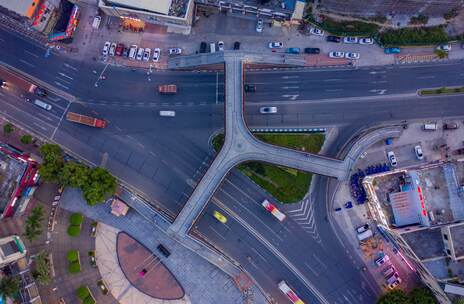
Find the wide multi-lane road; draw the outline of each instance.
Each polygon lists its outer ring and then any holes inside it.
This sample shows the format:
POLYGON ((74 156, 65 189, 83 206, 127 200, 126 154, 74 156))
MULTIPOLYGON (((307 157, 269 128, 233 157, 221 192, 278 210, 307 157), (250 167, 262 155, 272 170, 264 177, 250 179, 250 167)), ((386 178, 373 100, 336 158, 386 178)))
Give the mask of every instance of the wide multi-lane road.
MULTIPOLYGON (((223 127, 224 78, 221 73, 173 72, 154 72, 150 76, 144 71, 109 65, 91 60, 74 60, 72 54, 65 57, 56 53, 46 56, 45 48, 0 29, 1 61, 59 90, 51 93, 44 99, 54 107, 49 113, 24 101, 24 90, 17 88, 0 91, 0 110, 3 115, 47 138, 51 138, 79 156, 94 164, 107 167, 110 171, 135 189, 154 205, 164 209, 173 217, 178 213, 214 156, 208 145, 211 134, 223 127), (109 120, 109 127, 100 131, 62 120, 66 110, 94 115, 109 120), (156 85, 175 82, 179 87, 179 94, 172 96, 160 96, 155 92, 156 85), (158 114, 160 109, 176 110, 176 119, 161 118, 158 114), (98 76, 105 68, 105 78, 95 86, 98 76)), ((306 299, 315 300, 314 293, 321 292, 324 298, 333 303, 371 301, 375 296, 375 289, 358 269, 359 263, 339 241, 327 220, 325 189, 325 179, 317 180, 319 190, 312 199, 282 209, 290 216, 284 224, 275 221, 259 204, 268 195, 235 171, 229 175, 208 206, 199 221, 196 229, 218 248, 241 263, 269 295, 282 302, 284 298, 276 289, 276 281, 286 279, 306 299), (230 215, 227 226, 219 225, 210 215, 212 210, 219 210, 230 215), (300 280, 305 277, 314 290, 300 280), (340 274, 339 279, 327 274, 340 274)), ((329 152, 332 156, 357 129, 381 122, 464 115, 464 100, 458 96, 423 98, 415 96, 417 88, 462 85, 462 62, 450 62, 416 66, 411 65, 352 69, 309 70, 247 73, 245 83, 254 83, 257 87, 256 93, 246 95, 246 120, 250 127, 305 127, 340 126, 340 132, 329 152), (276 105, 279 111, 276 115, 259 115, 259 106, 276 105)), ((0 75, 8 80, 8 75, 3 71, 0 75)))

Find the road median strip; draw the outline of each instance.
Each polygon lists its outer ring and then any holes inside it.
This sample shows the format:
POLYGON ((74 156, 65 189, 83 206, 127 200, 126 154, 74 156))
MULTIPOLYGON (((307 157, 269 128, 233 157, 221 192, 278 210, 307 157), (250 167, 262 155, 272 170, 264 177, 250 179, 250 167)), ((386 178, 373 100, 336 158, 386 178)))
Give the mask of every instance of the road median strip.
POLYGON ((417 91, 418 95, 421 96, 445 95, 464 94, 464 86, 458 86, 454 87, 445 87, 429 89, 421 89, 417 91))

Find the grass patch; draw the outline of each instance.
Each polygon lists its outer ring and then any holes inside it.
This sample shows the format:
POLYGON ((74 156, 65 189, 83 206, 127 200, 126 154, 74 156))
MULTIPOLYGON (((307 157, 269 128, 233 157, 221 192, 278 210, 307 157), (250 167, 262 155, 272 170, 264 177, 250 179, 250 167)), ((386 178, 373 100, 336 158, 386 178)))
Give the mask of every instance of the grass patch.
POLYGON ((72 213, 70 217, 70 224, 73 225, 81 225, 83 222, 84 218, 82 214, 78 213, 72 213))
POLYGON ((350 35, 357 36, 373 36, 379 31, 379 26, 373 23, 358 21, 336 21, 328 17, 323 16, 323 21, 319 25, 320 27, 334 35, 346 36, 350 35))
POLYGON ((81 231, 81 227, 80 226, 72 225, 68 227, 67 232, 69 236, 75 237, 79 236, 81 231))
POLYGON ((69 272, 74 274, 75 273, 79 273, 81 270, 81 266, 79 260, 72 262, 68 265, 68 270, 69 272))
POLYGON ((96 302, 87 286, 81 286, 76 290, 76 294, 77 296, 81 301, 81 303, 86 304, 95 304, 96 302))
POLYGON ((431 95, 450 94, 460 94, 464 93, 464 87, 457 87, 453 88, 441 87, 443 88, 431 89, 427 89, 419 90, 419 95, 426 95, 424 96, 431 95))
POLYGON ((380 33, 379 38, 380 43, 385 47, 397 46, 410 45, 423 45, 438 44, 443 43, 448 41, 448 37, 442 26, 437 26, 433 27, 409 28, 404 28, 396 30, 388 30, 384 32, 380 33))
MULTIPOLYGON (((282 203, 294 203, 300 201, 308 191, 313 174, 286 167, 257 162, 249 162, 238 166, 239 170, 272 195, 282 203)), ((324 134, 255 134, 257 138, 265 142, 275 145, 297 150, 314 153, 318 153, 324 141, 324 134)), ((224 142, 224 134, 219 134, 211 141, 216 152, 220 150, 224 142)))
POLYGON ((78 260, 79 258, 79 252, 76 250, 69 250, 67 254, 67 258, 69 262, 74 262, 78 260))

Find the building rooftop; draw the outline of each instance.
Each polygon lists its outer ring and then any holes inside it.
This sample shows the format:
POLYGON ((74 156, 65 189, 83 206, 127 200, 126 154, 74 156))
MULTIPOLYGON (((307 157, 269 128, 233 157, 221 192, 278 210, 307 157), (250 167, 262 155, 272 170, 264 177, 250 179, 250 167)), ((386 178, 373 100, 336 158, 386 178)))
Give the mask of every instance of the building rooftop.
POLYGON ((416 254, 420 259, 427 259, 445 256, 444 251, 444 247, 440 227, 430 228, 417 230, 410 232, 402 233, 401 235, 416 254))
POLYGON ((30 18, 33 16, 39 1, 40 0, 15 0, 17 1, 11 0, 0 0, 0 6, 4 7, 11 11, 12 11, 22 16, 24 16, 30 18))
POLYGON ((26 252, 24 245, 21 240, 18 236, 13 235, 0 239, 0 265, 5 265, 11 263, 20 259, 25 256, 26 252))
POLYGON ((0 149, 0 214, 4 210, 10 201, 21 179, 27 168, 27 163, 18 160, 4 153, 0 149))
POLYGON ((165 15, 169 15, 169 10, 171 6, 171 0, 112 0, 106 5, 113 5, 130 9, 139 10, 147 12, 156 13, 165 15))
POLYGON ((464 256, 464 224, 458 224, 460 225, 456 225, 450 226, 451 237, 453 244, 455 252, 456 257, 460 257, 464 256))

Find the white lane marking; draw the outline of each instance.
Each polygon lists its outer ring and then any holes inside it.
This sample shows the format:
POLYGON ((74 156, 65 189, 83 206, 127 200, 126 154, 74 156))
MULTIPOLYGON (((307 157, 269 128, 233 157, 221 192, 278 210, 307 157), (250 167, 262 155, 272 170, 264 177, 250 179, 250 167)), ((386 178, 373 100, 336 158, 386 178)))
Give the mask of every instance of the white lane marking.
POLYGON ((385 80, 380 80, 382 81, 374 81, 368 83, 375 84, 386 83, 389 81, 385 80))
POLYGON ((283 89, 299 89, 299 86, 285 86, 283 87, 281 88, 283 89))
POLYGON ((60 75, 71 80, 73 80, 73 78, 61 72, 58 74, 60 75))
POLYGON ((78 71, 78 69, 66 63, 64 63, 64 66, 75 71, 78 71))
POLYGON ((33 122, 33 126, 34 125, 45 131, 47 131, 47 128, 46 128, 39 124, 35 122, 33 122))
POLYGON ((218 80, 219 74, 217 71, 216 76, 216 104, 218 104, 218 80))
POLYGON ((216 234, 221 238, 224 240, 226 240, 226 238, 219 232, 215 229, 214 229, 212 225, 209 225, 209 228, 216 234))
POLYGON ((343 79, 325 79, 322 81, 327 82, 340 81, 343 79))
POLYGON ((40 56, 27 50, 25 50, 25 53, 27 53, 34 57, 38 58, 40 56))
POLYGON ((280 95, 285 98, 290 98, 291 100, 295 100, 300 96, 296 94, 295 95, 287 94, 283 94, 285 95, 280 95))
POLYGON ((71 84, 71 82, 67 80, 60 78, 58 76, 54 78, 58 79, 60 82, 63 82, 67 84, 71 84))
POLYGON ((53 139, 64 118, 71 104, 71 102, 68 102, 66 109, 64 110, 62 115, 58 123, 58 124, 54 130, 52 134, 51 139, 53 139))
POLYGON ((377 74, 384 74, 387 72, 385 71, 372 71, 368 73, 373 75, 377 74))
POLYGON ((437 77, 433 75, 429 75, 427 76, 421 76, 415 77, 418 79, 432 79, 437 77))
POLYGON ((50 96, 47 98, 55 102, 59 101, 61 98, 57 97, 50 97, 50 96))
POLYGON ((35 67, 35 65, 26 61, 22 59, 19 60, 19 61, 29 66, 34 67, 35 67))
POLYGON ((54 81, 55 85, 56 83, 57 85, 62 87, 68 90, 69 90, 69 87, 66 86, 56 81, 54 81))
POLYGON ((280 78, 285 79, 291 79, 298 78, 301 76, 297 75, 293 75, 289 76, 283 76, 280 78))
POLYGON ((373 89, 368 91, 372 93, 378 93, 376 94, 381 95, 386 94, 384 93, 388 90, 384 89, 373 89))
POLYGON ((343 91, 343 89, 325 89, 326 92, 336 92, 343 91))
POLYGON ((37 113, 35 114, 43 118, 44 119, 48 120, 52 122, 53 122, 53 119, 51 117, 44 115, 41 113, 37 113))

